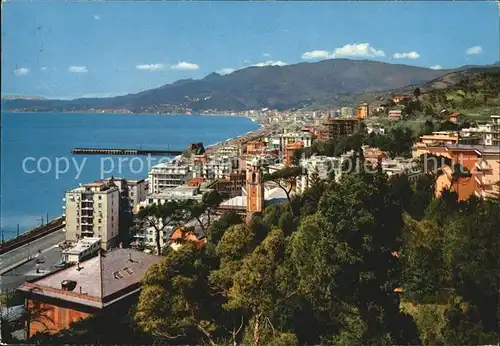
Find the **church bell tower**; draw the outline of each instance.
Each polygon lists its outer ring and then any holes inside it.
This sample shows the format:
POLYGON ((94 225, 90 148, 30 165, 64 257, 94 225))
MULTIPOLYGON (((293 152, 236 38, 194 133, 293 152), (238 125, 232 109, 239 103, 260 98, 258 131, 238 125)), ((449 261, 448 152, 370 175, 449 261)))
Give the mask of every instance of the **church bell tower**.
POLYGON ((259 164, 258 160, 256 158, 252 160, 251 167, 247 170, 246 174, 247 210, 247 214, 251 214, 255 213, 262 212, 264 208, 264 186, 262 180, 262 173, 259 164))

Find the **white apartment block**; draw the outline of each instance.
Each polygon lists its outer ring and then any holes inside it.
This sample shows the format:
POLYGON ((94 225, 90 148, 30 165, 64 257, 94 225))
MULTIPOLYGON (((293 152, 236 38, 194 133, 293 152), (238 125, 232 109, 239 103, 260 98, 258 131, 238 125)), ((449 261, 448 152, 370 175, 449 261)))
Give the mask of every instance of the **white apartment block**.
POLYGON ((228 174, 235 168, 233 164, 233 160, 226 158, 217 158, 209 161, 203 164, 202 172, 201 176, 209 180, 221 179, 228 174))
POLYGON ((311 147, 312 143, 312 134, 307 132, 286 132, 288 133, 277 134, 273 135, 266 139, 266 141, 268 144, 268 150, 278 150, 283 153, 288 145, 298 142, 303 142, 305 148, 311 147))
POLYGON ((171 188, 185 184, 189 180, 193 177, 192 167, 187 163, 180 160, 176 160, 169 163, 163 163, 153 166, 149 172, 148 181, 149 179, 149 193, 159 193, 167 188, 171 188))
POLYGON ((481 144, 486 145, 484 146, 489 146, 493 145, 493 136, 494 138, 493 124, 486 124, 482 125, 478 125, 478 127, 465 128, 461 130, 461 135, 463 138, 472 137, 480 137, 481 139, 481 144))
POLYGON ((117 239, 119 231, 119 210, 120 192, 117 186, 110 182, 99 181, 87 184, 66 192, 65 203, 66 240, 70 242, 76 242, 84 237, 96 237, 101 239, 101 248, 107 249, 114 244, 117 239))

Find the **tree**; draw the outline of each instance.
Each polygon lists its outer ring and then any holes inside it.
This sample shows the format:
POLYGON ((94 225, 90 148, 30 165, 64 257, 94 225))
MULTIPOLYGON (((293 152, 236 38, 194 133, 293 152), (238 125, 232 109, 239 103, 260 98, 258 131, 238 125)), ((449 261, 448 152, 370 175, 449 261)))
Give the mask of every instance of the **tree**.
POLYGON ((292 237, 292 259, 298 269, 300 291, 312 305, 321 322, 328 331, 324 336, 331 340, 335 335, 351 334, 350 338, 344 336, 342 340, 357 340, 357 344, 369 344, 415 342, 416 335, 400 336, 396 321, 401 318, 398 302, 392 290, 399 284, 398 261, 390 254, 401 247, 401 232, 403 225, 401 208, 390 193, 390 187, 384 175, 378 173, 374 175, 362 173, 343 176, 340 184, 331 184, 321 200, 318 213, 303 220, 298 230, 292 237), (355 313, 359 316, 350 324, 346 324, 341 315, 355 313), (359 318, 363 323, 360 328, 359 318), (407 340, 400 340, 401 336, 407 340))
POLYGON ((138 326, 143 332, 148 333, 157 338, 161 338, 183 344, 193 343, 197 344, 208 341, 211 345, 215 345, 214 334, 218 328, 215 319, 217 312, 216 304, 210 295, 210 291, 206 279, 209 269, 205 263, 203 251, 198 251, 192 246, 184 246, 177 251, 170 251, 162 261, 149 269, 143 280, 143 285, 135 315, 138 326))
POLYGON ((421 95, 421 91, 419 87, 418 87, 414 89, 413 94, 417 100, 418 100, 421 95))
POLYGON ((277 340, 282 340, 280 343, 284 342, 283 337, 287 340, 296 340, 293 336, 285 334, 281 332, 276 333, 272 320, 278 305, 284 302, 287 297, 283 297, 276 282, 276 275, 277 269, 283 257, 285 249, 285 240, 283 232, 278 229, 274 229, 253 252, 244 259, 240 270, 234 276, 233 284, 228 293, 228 301, 224 307, 229 310, 242 310, 252 316, 247 333, 247 339, 251 339, 251 344, 256 346, 266 344, 276 344, 277 340), (269 326, 272 331, 271 335, 265 338, 265 326, 269 326), (268 339, 271 336, 272 342, 268 339))
POLYGON ((158 254, 161 254, 161 245, 160 238, 163 231, 169 226, 178 224, 181 221, 186 219, 185 208, 182 208, 178 202, 174 201, 169 201, 161 204, 152 204, 140 210, 137 216, 138 228, 143 229, 150 227, 154 228, 155 232, 155 240, 158 254))
POLYGON ((179 204, 179 207, 184 210, 184 216, 187 221, 192 219, 196 219, 199 225, 204 233, 211 224, 213 214, 218 207, 222 201, 222 197, 220 195, 217 191, 209 191, 211 192, 204 193, 201 201, 197 201, 192 199, 188 200, 184 203, 179 204))
POLYGON ((292 206, 292 200, 291 193, 296 183, 296 179, 301 176, 305 174, 304 168, 300 167, 286 167, 273 173, 264 175, 263 180, 266 181, 271 181, 277 184, 285 193, 290 206, 291 213, 295 216, 292 206))
POLYGON ((233 211, 231 211, 223 214, 221 218, 212 222, 210 226, 207 229, 207 233, 206 235, 209 243, 217 245, 221 239, 227 229, 234 225, 240 224, 243 222, 241 217, 233 211))

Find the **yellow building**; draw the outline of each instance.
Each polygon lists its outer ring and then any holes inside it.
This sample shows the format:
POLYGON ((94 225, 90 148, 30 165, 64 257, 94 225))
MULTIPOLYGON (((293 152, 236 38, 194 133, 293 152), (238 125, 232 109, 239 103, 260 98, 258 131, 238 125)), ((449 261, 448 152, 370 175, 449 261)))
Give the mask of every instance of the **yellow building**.
POLYGON ((368 117, 369 113, 369 107, 367 103, 362 103, 356 110, 356 115, 358 119, 364 119, 368 117))

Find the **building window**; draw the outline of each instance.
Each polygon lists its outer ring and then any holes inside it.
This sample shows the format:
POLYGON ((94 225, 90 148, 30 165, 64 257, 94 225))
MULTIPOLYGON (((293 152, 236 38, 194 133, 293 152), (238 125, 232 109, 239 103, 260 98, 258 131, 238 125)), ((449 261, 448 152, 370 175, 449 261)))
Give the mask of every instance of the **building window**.
POLYGON ((98 198, 100 200, 102 200, 102 196, 99 195, 98 198))
POLYGON ((98 221, 98 223, 102 223, 102 219, 99 218, 98 221))
POLYGON ((98 207, 101 208, 102 207, 102 203, 98 203, 98 207))
POLYGON ((101 231, 101 226, 98 226, 98 231, 101 231))

